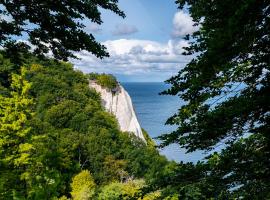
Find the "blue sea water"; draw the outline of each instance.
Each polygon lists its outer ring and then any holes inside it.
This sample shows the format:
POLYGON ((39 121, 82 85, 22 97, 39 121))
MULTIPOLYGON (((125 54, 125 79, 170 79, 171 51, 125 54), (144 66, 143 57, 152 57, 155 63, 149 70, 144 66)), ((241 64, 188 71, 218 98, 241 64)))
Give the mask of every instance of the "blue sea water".
MULTIPOLYGON (((176 126, 165 125, 166 120, 176 112, 179 107, 183 104, 183 101, 177 96, 159 95, 159 93, 169 88, 169 85, 162 83, 153 83, 145 82, 147 83, 137 82, 124 82, 126 83, 121 83, 130 95, 132 99, 133 105, 139 121, 142 127, 147 131, 149 135, 153 138, 165 133, 169 133, 176 129, 176 126)), ((168 159, 177 161, 190 162, 196 162, 201 159, 205 156, 200 152, 195 152, 187 155, 185 149, 181 149, 176 143, 165 148, 160 150, 161 154, 165 155, 168 159)))

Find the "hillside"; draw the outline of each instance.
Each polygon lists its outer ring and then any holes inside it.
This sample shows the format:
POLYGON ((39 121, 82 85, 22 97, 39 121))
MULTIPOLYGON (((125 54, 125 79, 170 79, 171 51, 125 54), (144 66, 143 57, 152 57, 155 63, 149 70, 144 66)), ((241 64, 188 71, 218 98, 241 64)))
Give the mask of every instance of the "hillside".
MULTIPOLYGON (((75 181, 74 177, 80 176, 83 172, 86 177, 90 177, 94 184, 93 187, 95 192, 86 192, 92 198, 106 195, 107 189, 101 189, 107 185, 113 183, 118 184, 122 187, 127 187, 134 180, 134 190, 138 192, 139 188, 145 187, 148 182, 156 178, 158 173, 169 163, 164 157, 160 156, 157 150, 132 134, 121 132, 117 119, 102 106, 102 100, 99 93, 89 87, 89 80, 82 72, 74 70, 71 64, 49 60, 41 60, 32 56, 26 58, 19 65, 7 57, 2 56, 6 53, 2 52, 0 63, 1 91, 0 113, 1 147, 0 162, 1 166, 0 175, 0 195, 5 199, 11 199, 16 197, 20 199, 53 199, 63 196, 74 199, 74 188, 71 183, 75 181), (139 179, 143 181, 136 182, 139 179)), ((85 191, 80 191, 86 183, 82 182, 78 192, 83 195, 85 191)))

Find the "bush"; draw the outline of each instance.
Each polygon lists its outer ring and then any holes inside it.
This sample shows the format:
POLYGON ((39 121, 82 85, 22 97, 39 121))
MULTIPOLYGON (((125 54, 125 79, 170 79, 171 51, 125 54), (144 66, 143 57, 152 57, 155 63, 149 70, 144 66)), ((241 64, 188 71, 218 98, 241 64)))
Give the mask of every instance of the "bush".
POLYGON ((89 200, 94 195, 95 189, 95 185, 94 180, 88 170, 83 170, 77 175, 73 178, 71 185, 72 190, 71 194, 73 198, 73 200, 89 200))
POLYGON ((137 194, 144 185, 145 184, 143 180, 133 180, 125 183, 115 182, 112 183, 103 187, 99 195, 98 196, 98 200, 108 200, 123 199, 123 200, 132 198, 133 197, 137 194))

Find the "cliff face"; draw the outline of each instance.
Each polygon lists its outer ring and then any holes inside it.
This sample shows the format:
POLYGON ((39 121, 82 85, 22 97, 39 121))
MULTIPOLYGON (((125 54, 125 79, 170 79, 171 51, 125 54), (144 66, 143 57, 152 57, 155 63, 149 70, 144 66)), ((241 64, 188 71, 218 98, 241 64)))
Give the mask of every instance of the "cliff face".
POLYGON ((136 116, 132 103, 131 99, 129 95, 124 88, 120 85, 114 90, 112 91, 108 89, 104 88, 103 88, 94 81, 90 81, 89 86, 94 89, 101 94, 102 103, 106 110, 111 113, 114 114, 118 121, 121 131, 124 131, 131 132, 144 141, 145 141, 141 128, 136 116))

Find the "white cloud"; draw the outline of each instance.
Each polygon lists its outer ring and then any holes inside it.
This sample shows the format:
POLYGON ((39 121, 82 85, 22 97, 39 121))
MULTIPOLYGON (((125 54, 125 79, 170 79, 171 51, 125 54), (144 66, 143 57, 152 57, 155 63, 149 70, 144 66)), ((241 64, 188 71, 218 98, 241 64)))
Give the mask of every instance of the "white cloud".
POLYGON ((175 37, 182 37, 188 34, 192 34, 193 32, 197 31, 199 27, 198 26, 194 26, 193 27, 194 23, 191 16, 188 14, 182 11, 178 11, 174 16, 173 23, 173 29, 172 36, 175 37))
MULTIPOLYGON (((122 76, 135 77, 146 77, 150 80, 159 79, 156 77, 164 77, 160 80, 164 80, 175 74, 187 64, 191 60, 192 56, 183 56, 183 47, 188 47, 188 42, 180 38, 184 36, 198 30, 198 27, 193 26, 194 23, 189 15, 189 14, 180 11, 175 14, 173 20, 173 27, 172 34, 173 38, 167 42, 161 42, 150 40, 127 39, 109 40, 101 43, 106 46, 109 53, 110 57, 100 60, 90 53, 86 51, 82 51, 74 54, 81 59, 79 60, 72 60, 76 68, 77 68, 87 73, 91 72, 108 73, 117 74, 122 76)), ((117 24, 111 34, 119 36, 126 36, 137 32, 139 30, 134 26, 123 24, 117 24)), ((100 32, 100 26, 92 23, 88 23, 87 29, 92 32, 100 32)))
POLYGON ((138 30, 135 26, 124 24, 117 24, 112 32, 113 35, 117 36, 130 35, 135 33, 139 31, 138 30))
POLYGON ((108 40, 103 43, 107 48, 108 52, 110 53, 110 57, 105 59, 101 60, 92 55, 91 53, 84 51, 75 54, 82 60, 71 60, 75 65, 75 67, 85 72, 99 72, 119 74, 133 75, 144 74, 163 73, 171 75, 179 71, 191 58, 186 56, 181 55, 182 51, 181 48, 188 45, 186 41, 178 41, 171 40, 166 43, 160 43, 155 41, 147 40, 123 39, 117 40, 108 40))

